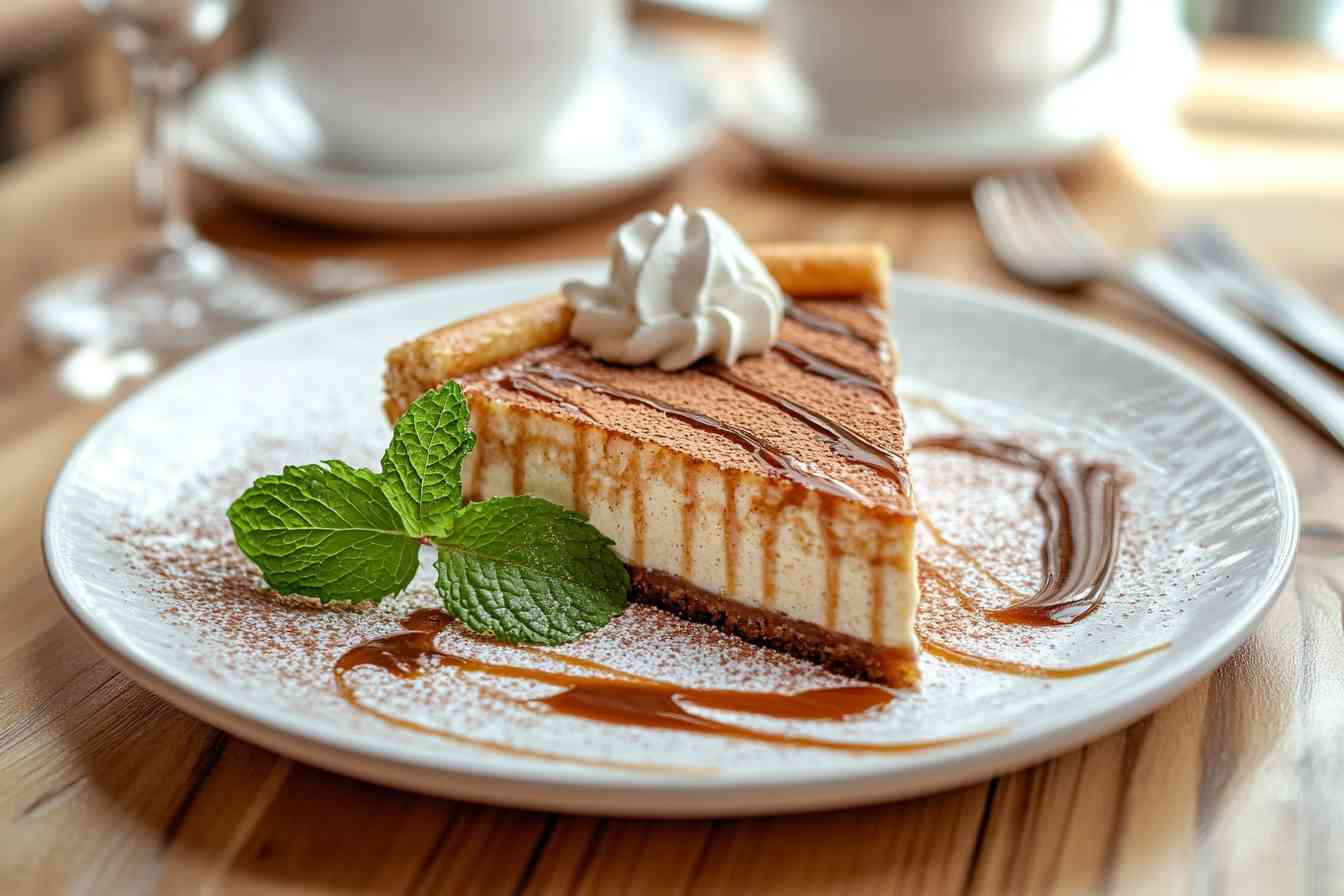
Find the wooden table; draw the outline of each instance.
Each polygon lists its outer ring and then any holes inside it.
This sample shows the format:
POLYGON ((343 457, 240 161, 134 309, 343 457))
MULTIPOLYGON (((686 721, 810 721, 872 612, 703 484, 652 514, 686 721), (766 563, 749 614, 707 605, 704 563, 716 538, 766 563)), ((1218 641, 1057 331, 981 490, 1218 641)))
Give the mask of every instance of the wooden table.
MULTIPOLYGON (((364 784, 273 755, 198 722, 133 684, 100 659, 61 612, 44 572, 38 539, 43 500, 68 450, 107 407, 65 400, 55 386, 52 364, 24 347, 18 303, 33 283, 124 248, 133 233, 129 178, 134 151, 131 123, 119 119, 0 173, 0 639, 0 892, 266 892, 293 889, 440 892, 1181 892, 1305 893, 1344 889, 1344 562, 1327 536, 1253 638, 1227 664, 1162 711, 1105 740, 1020 772, 923 799, 851 811, 738 821, 653 822, 553 816, 427 798, 364 784)), ((1074 174, 1068 183, 1076 199, 1107 236, 1130 245, 1154 236, 1163 221, 1198 211, 1214 214, 1275 264, 1321 294, 1344 302, 1344 69, 1310 52, 1222 44, 1210 50, 1192 108, 1197 126, 1148 128, 1074 174), (1323 102, 1307 110, 1290 108, 1313 84, 1323 102)), ((654 196, 598 217, 543 231, 482 238, 398 239, 323 232, 215 202, 204 227, 217 241, 266 252, 297 269, 316 257, 377 259, 405 278, 600 252, 607 231, 637 208, 680 202, 714 205, 752 238, 878 239, 890 245, 900 268, 1022 292, 990 258, 964 194, 876 195, 824 191, 772 175, 748 147, 725 137, 710 155, 654 196)), ((1039 297, 1138 336, 1203 373, 1243 404, 1273 436, 1297 478, 1305 520, 1325 534, 1344 527, 1344 456, 1209 352, 1124 295, 1100 290, 1077 298, 1039 297)), ((740 51, 753 42, 750 32, 674 23, 663 27, 675 38, 740 51)))

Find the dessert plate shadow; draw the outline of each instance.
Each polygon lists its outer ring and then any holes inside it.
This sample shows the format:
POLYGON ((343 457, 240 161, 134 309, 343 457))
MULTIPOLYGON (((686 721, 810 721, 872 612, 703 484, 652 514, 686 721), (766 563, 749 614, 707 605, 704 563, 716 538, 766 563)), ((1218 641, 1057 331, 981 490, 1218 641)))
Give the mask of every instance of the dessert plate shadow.
MULTIPOLYGON (((434 603, 427 568, 408 592, 367 613, 319 611, 280 604, 259 594, 257 575, 232 548, 224 509, 255 475, 329 456, 375 467, 390 430, 380 412, 382 357, 390 347, 428 329, 602 270, 596 261, 498 270, 407 286, 327 307, 235 338, 182 365, 108 415, 74 450, 48 500, 43 542, 50 574, 67 611, 98 648, 127 675, 171 703, 237 736, 312 765, 409 790, 509 806, 583 813, 676 817, 740 815, 823 809, 904 798, 984 779, 1080 746, 1159 708, 1222 662, 1246 639, 1285 582, 1296 544, 1298 506, 1289 473, 1268 439, 1244 413, 1201 380, 1141 344, 1084 320, 1008 296, 900 274, 893 281, 893 324, 902 352, 901 394, 915 435, 948 428, 956 418, 1054 450, 1115 460, 1129 475, 1125 526, 1136 552, 1116 573, 1114 607, 1096 624, 1034 630, 1032 658, 1073 668, 1165 643, 1165 649, 1095 674, 1046 679, 957 666, 926 654, 921 688, 902 694, 879 714, 828 726, 823 736, 927 746, 902 752, 862 754, 493 711, 468 676, 441 669, 407 684, 367 669, 367 696, 385 716, 414 720, 420 731, 361 712, 338 694, 330 670, 340 654, 364 640, 396 631, 409 609, 434 603), (519 748, 567 757, 557 760, 521 755, 519 748)), ((636 608, 568 650, 639 673, 706 687, 777 689, 835 685, 837 677, 644 608, 636 608)), ((944 491, 922 497, 926 509, 956 507, 944 491)), ((514 648, 487 644, 503 658, 514 648)))

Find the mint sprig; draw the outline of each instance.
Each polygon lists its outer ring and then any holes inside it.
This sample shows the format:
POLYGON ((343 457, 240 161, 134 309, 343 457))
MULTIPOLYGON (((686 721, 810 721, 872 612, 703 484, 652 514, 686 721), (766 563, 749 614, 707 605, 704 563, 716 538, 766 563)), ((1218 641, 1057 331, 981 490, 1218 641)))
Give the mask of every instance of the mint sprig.
POLYGON ((399 517, 383 493, 377 474, 332 460, 322 465, 286 466, 282 475, 261 477, 230 506, 228 514, 239 548, 260 567, 267 584, 278 592, 316 597, 321 601, 375 601, 406 588, 417 570, 419 542, 405 531, 399 517))
POLYGON ((403 590, 415 575, 422 540, 431 539, 438 553, 436 586, 446 608, 471 629, 508 641, 550 645, 568 642, 602 626, 626 607, 629 576, 607 539, 581 515, 533 496, 505 497, 461 505, 461 466, 475 444, 461 387, 451 382, 418 398, 398 422, 378 473, 337 462, 286 467, 281 475, 260 477, 229 507, 228 516, 240 549, 259 567, 268 585, 278 592, 316 597, 321 601, 375 602, 403 590))
POLYGON ((446 533, 461 504, 461 464, 476 445, 476 436, 468 427, 469 412, 462 390, 453 383, 453 388, 443 388, 427 393, 414 403, 395 425, 392 440, 382 459, 383 474, 380 480, 384 493, 400 515, 407 529, 427 536, 446 533))
POLYGON ((503 641, 542 644, 566 643, 604 625, 624 609, 629 586, 628 571, 610 548, 611 542, 578 514, 531 495, 481 500, 462 509, 449 536, 438 539, 437 584, 446 608, 472 630, 493 635, 503 641))

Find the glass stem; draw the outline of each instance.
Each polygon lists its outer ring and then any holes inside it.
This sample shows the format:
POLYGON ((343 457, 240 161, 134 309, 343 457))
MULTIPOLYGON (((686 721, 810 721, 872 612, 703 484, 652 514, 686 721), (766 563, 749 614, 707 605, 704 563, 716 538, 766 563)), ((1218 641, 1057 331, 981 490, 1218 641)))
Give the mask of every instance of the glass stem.
POLYGON ((151 238, 166 248, 183 248, 197 238, 191 221, 185 182, 181 171, 179 151, 180 117, 180 99, 189 75, 180 62, 163 60, 150 52, 131 59, 131 72, 141 144, 141 150, 136 173, 136 200, 145 227, 152 230, 151 238))

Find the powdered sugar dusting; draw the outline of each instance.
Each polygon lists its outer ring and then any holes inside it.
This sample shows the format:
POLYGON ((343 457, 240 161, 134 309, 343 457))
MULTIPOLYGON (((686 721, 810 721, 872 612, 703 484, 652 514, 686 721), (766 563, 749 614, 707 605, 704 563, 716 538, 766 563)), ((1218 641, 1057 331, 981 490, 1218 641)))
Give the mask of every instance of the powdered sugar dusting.
MULTIPOLYGON (((415 679, 401 679, 375 667, 356 667, 345 680, 364 713, 341 697, 332 669, 344 652, 365 641, 401 631, 400 620, 416 608, 438 606, 428 560, 409 590, 374 607, 326 608, 274 595, 235 545, 223 510, 255 476, 313 456, 313 447, 272 439, 254 444, 239 463, 185 483, 167 509, 141 517, 130 515, 112 538, 121 543, 160 615, 188 636, 188 659, 225 687, 340 726, 344 730, 432 743, 438 749, 525 749, 535 761, 597 763, 627 772, 717 773, 720 769, 784 764, 803 757, 810 763, 876 762, 871 756, 581 720, 524 701, 552 695, 558 687, 442 668, 415 679)), ((938 527, 942 542, 921 531, 925 597, 919 620, 921 634, 977 654, 1061 668, 1121 656, 1165 640, 1179 612, 1154 597, 1159 593, 1143 564, 1144 546, 1157 530, 1154 514, 1145 512, 1141 482, 1127 489, 1125 534, 1115 581, 1101 610, 1067 630, 1029 628, 988 621, 972 607, 1000 607, 1036 585, 1042 524, 1031 498, 1034 476, 987 460, 943 452, 917 452, 911 463, 924 514, 938 527), (977 558, 984 573, 948 544, 959 545, 977 558)), ((566 670, 551 654, 583 658, 637 675, 695 688, 789 692, 853 684, 838 675, 645 606, 633 605, 609 626, 563 648, 519 648, 484 639, 456 625, 438 636, 441 650, 476 659, 528 668, 566 670)), ((1041 706, 1059 691, 1088 687, 1072 681, 1033 681, 953 664, 925 654, 920 688, 898 693, 892 704, 837 723, 785 721, 705 709, 695 711, 756 730, 851 742, 908 743, 974 735, 1013 723, 1025 707, 1041 706)), ((951 398, 911 412, 913 434, 947 430, 951 398)), ((368 458, 375 438, 362 441, 345 436, 328 453, 368 458)))
MULTIPOLYGON (((1192 664, 1227 651, 1274 591, 1291 550, 1292 494, 1281 466, 1236 413, 1162 364, 1073 324, 949 289, 896 281, 895 329, 903 335, 901 396, 913 437, 971 428, 1024 441, 1039 452, 1113 461, 1133 478, 1124 491, 1124 553, 1103 609, 1072 627, 1007 631, 984 627, 975 615, 946 606, 952 592, 931 585, 920 627, 979 655, 1011 655, 1050 667, 1102 660, 1170 640, 1171 650, 1095 675, 1054 681, 997 674, 923 657, 923 682, 882 708, 842 723, 797 723, 740 716, 735 723, 836 739, 906 741, 982 733, 968 744, 888 757, 776 746, 688 733, 634 729, 557 716, 501 698, 499 683, 441 668, 409 682, 372 667, 354 670, 348 680, 370 707, 455 735, 563 754, 564 761, 517 757, 395 725, 350 706, 336 690, 331 667, 344 652, 367 639, 396 632, 406 612, 436 603, 427 568, 407 593, 362 611, 317 610, 278 602, 231 544, 224 509, 255 475, 330 457, 375 467, 388 438, 378 379, 387 348, 455 317, 495 307, 505 298, 541 293, 579 269, 503 272, 419 287, 258 330, 175 370, 117 409, 78 449, 51 498, 45 547, 55 581, 79 622, 165 694, 180 694, 303 758, 434 791, 488 799, 484 776, 505 800, 592 810, 709 813, 812 806, 915 793, 964 775, 1007 766, 1087 730, 1098 731, 1190 678, 1192 664), (575 767, 575 761, 628 763, 609 770, 575 767)), ((836 684, 830 674, 642 607, 633 607, 613 624, 563 651, 650 676, 701 686, 786 690, 836 684)), ((917 499, 948 540, 981 550, 986 570, 1016 589, 1034 581, 1037 531, 1029 484, 1017 470, 969 467, 957 455, 918 452, 912 463, 917 499)), ((919 552, 979 602, 1000 606, 1006 596, 925 538, 919 552)), ((489 644, 453 629, 439 643, 525 665, 546 661, 533 652, 489 644)))

